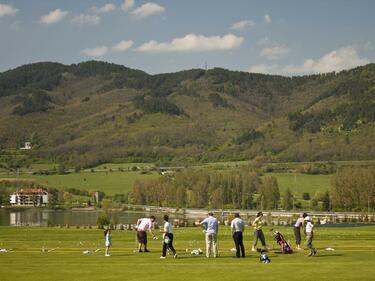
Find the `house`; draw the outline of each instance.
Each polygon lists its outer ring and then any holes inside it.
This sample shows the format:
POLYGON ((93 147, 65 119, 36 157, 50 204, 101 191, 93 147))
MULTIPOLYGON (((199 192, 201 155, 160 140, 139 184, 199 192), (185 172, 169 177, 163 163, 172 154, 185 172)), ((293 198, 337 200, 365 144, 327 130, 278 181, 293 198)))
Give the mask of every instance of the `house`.
POLYGON ((19 148, 22 150, 28 150, 32 149, 32 145, 31 142, 25 142, 25 143, 24 147, 19 148))
POLYGON ((13 206, 45 206, 48 202, 48 192, 40 188, 29 188, 27 189, 22 189, 18 190, 12 194, 10 196, 10 204, 13 206))

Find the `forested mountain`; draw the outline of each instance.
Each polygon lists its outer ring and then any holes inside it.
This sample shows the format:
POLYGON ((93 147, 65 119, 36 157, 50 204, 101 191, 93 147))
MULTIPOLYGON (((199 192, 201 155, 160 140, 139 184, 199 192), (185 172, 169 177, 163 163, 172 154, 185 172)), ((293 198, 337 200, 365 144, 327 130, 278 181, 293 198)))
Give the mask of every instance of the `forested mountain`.
POLYGON ((177 163, 256 159, 264 161, 295 161, 375 159, 375 65, 371 64, 343 72, 297 77, 288 77, 232 71, 216 68, 209 70, 194 69, 175 73, 153 75, 119 65, 95 61, 90 61, 67 66, 59 63, 45 62, 26 65, 0 73, 0 149, 4 151, 20 147, 26 141, 31 141, 35 147, 29 153, 29 160, 40 158, 85 167, 111 161, 153 161, 177 163))

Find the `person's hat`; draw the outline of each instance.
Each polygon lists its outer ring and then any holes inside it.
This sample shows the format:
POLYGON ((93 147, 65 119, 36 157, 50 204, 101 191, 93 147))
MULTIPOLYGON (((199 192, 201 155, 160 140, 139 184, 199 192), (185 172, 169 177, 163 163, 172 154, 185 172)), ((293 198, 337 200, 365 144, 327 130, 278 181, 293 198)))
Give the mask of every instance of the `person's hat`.
POLYGON ((304 219, 304 221, 310 221, 310 217, 308 216, 307 215, 304 219))

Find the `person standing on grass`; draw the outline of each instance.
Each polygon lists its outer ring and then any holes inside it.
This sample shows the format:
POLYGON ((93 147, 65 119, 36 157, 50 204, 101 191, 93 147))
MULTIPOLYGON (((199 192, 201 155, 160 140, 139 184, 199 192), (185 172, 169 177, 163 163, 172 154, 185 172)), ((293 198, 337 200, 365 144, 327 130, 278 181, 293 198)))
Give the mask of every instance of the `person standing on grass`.
POLYGON ((169 217, 168 215, 164 215, 164 222, 165 220, 163 231, 163 241, 162 256, 159 258, 164 259, 166 258, 166 255, 167 249, 171 250, 174 256, 174 258, 177 258, 177 254, 173 246, 173 240, 172 225, 169 221, 169 217))
POLYGON ((240 258, 242 252, 242 257, 245 257, 245 251, 243 243, 243 233, 245 225, 243 221, 240 217, 239 213, 235 213, 234 217, 235 217, 231 222, 231 230, 236 249, 236 258, 240 258))
POLYGON ((304 250, 300 247, 301 239, 301 228, 305 227, 304 226, 304 218, 308 216, 306 215, 308 214, 304 213, 300 215, 300 216, 297 220, 294 226, 294 232, 296 240, 296 250, 304 250))
POLYGON ((138 250, 139 252, 143 252, 142 249, 142 244, 144 248, 144 252, 150 252, 147 248, 147 231, 149 231, 152 235, 154 240, 156 237, 152 229, 155 221, 155 217, 154 216, 150 216, 150 218, 142 218, 137 220, 136 230, 137 230, 138 250))
POLYGON ((313 239, 313 231, 314 225, 312 221, 309 216, 306 216, 304 219, 305 226, 306 242, 306 246, 309 250, 309 252, 307 256, 310 257, 316 255, 317 251, 314 247, 312 243, 313 239))
POLYGON ((254 238, 252 247, 252 251, 256 251, 255 247, 256 247, 258 240, 259 238, 265 251, 268 251, 268 249, 266 246, 265 238, 263 233, 262 228, 264 223, 262 219, 263 217, 263 213, 258 211, 257 216, 253 222, 252 225, 254 228, 254 238))
POLYGON ((211 255, 211 249, 213 245, 213 253, 215 258, 218 257, 217 235, 218 233, 218 220, 214 217, 212 212, 208 213, 208 217, 200 223, 204 229, 205 234, 206 248, 206 256, 208 259, 211 255))
POLYGON ((105 231, 104 230, 105 244, 106 249, 105 252, 105 256, 108 257, 110 256, 109 251, 110 247, 112 244, 112 240, 111 229, 109 225, 105 231))

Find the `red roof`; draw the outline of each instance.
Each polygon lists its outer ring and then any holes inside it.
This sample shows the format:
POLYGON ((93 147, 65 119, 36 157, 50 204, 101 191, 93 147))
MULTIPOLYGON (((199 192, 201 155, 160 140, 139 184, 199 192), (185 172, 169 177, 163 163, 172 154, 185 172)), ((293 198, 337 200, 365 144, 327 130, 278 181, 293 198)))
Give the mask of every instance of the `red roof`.
POLYGON ((39 188, 29 188, 27 189, 22 189, 18 190, 19 193, 28 194, 37 194, 45 192, 43 189, 39 188))

